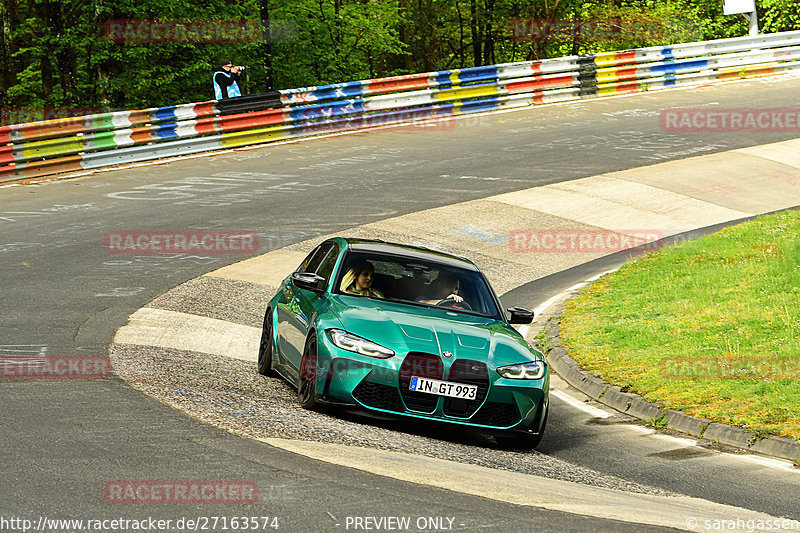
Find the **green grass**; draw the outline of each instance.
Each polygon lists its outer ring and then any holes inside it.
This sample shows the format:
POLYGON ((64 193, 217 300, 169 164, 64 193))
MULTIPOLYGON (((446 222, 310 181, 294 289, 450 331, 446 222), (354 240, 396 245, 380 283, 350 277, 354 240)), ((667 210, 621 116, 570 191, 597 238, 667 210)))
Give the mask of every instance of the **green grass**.
POLYGON ((788 211, 728 228, 719 233, 648 254, 593 284, 585 293, 570 301, 562 317, 561 336, 569 354, 591 373, 671 409, 746 428, 760 437, 778 435, 800 439, 800 212, 788 211))

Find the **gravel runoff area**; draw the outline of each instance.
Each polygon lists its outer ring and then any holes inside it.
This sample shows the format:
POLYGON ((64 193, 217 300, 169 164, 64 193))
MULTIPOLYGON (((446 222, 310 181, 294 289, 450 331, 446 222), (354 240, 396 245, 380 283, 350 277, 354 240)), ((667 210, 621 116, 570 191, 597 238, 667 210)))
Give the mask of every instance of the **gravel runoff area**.
MULTIPOLYGON (((642 494, 673 495, 667 491, 643 485, 581 467, 535 451, 500 448, 491 437, 469 432, 454 432, 453 428, 405 421, 375 419, 330 408, 315 412, 301 409, 296 400, 296 390, 281 378, 265 377, 257 373, 255 364, 222 356, 164 348, 114 343, 110 351, 115 372, 135 388, 206 423, 245 437, 256 438, 287 438, 374 448, 420 455, 642 494)), ((204 316, 260 328, 267 300, 275 290, 263 285, 203 276, 188 282, 158 297, 148 306, 204 316)))

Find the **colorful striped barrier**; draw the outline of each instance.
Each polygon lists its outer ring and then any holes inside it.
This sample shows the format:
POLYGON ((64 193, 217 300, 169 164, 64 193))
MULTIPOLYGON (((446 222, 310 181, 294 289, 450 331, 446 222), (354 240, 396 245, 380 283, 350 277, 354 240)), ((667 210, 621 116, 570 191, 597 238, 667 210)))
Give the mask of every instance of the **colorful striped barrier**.
POLYGON ((408 75, 278 91, 233 99, 100 114, 0 127, 0 182, 216 150, 339 131, 403 123, 413 121, 625 93, 655 90, 713 82, 786 73, 800 68, 800 31, 603 53, 408 75))

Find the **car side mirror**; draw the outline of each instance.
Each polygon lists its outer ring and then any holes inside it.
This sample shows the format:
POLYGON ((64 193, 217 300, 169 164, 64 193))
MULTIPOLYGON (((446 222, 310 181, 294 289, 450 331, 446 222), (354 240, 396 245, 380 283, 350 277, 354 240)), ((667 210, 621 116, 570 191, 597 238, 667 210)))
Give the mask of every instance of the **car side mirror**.
POLYGON ((322 292, 324 285, 327 279, 314 273, 304 272, 296 272, 291 275, 294 285, 300 288, 315 292, 322 292))
POLYGON ((506 310, 510 313, 509 324, 529 324, 533 322, 534 316, 534 312, 528 309, 519 307, 511 307, 506 310))

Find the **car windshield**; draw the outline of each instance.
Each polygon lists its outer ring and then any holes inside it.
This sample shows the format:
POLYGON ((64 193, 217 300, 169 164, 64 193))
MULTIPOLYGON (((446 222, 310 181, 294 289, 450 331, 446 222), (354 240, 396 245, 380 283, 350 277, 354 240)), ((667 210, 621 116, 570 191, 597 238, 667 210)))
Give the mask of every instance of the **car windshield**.
POLYGON ((419 306, 444 307, 457 312, 473 314, 500 320, 502 316, 492 292, 485 278, 480 272, 420 259, 374 253, 349 251, 345 256, 334 287, 335 293, 381 299, 419 306))

